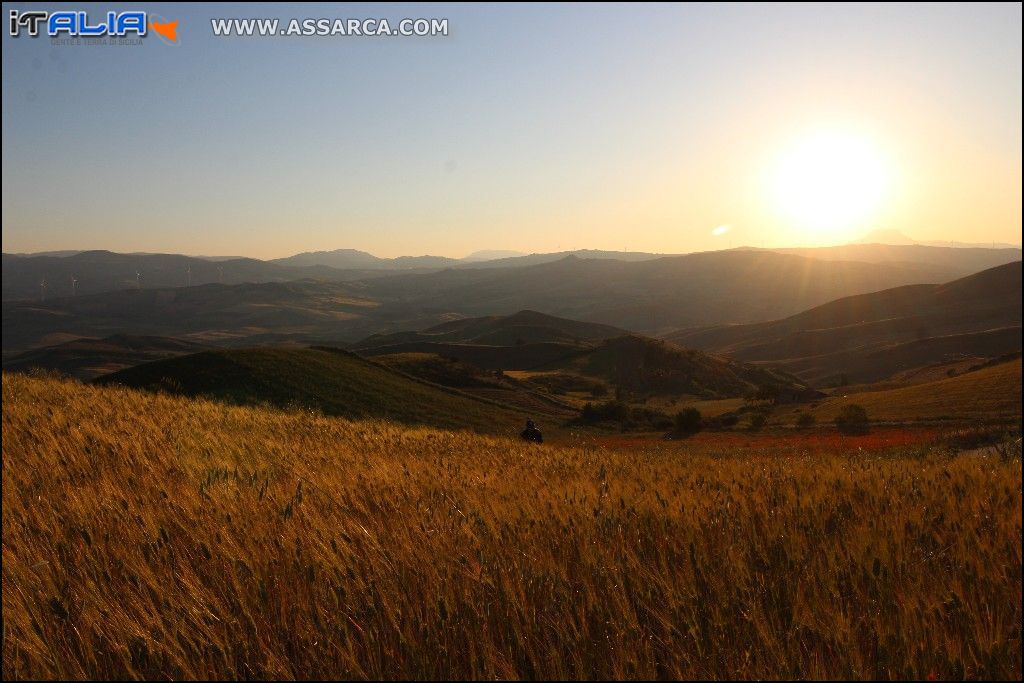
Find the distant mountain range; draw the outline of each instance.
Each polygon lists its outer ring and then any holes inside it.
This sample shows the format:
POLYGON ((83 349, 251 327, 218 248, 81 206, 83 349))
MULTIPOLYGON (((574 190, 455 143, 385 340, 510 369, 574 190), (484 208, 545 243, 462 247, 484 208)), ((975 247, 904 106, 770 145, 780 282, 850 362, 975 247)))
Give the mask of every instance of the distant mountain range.
MULTIPOLYGON (((715 252, 685 255, 666 255, 649 253, 589 250, 510 256, 502 256, 505 252, 480 252, 464 259, 429 256, 383 259, 361 251, 347 249, 328 252, 312 252, 269 261, 247 258, 138 253, 122 254, 106 251, 57 252, 31 255, 3 254, 3 301, 41 300, 127 289, 148 289, 203 285, 278 282, 311 279, 333 282, 358 282, 398 275, 424 275, 447 270, 492 271, 489 275, 478 273, 467 278, 500 276, 499 271, 561 262, 570 257, 589 262, 608 261, 625 264, 672 259, 705 259, 715 252)), ((1021 249, 964 249, 915 245, 885 245, 873 244, 811 249, 777 249, 768 251, 834 261, 858 261, 868 263, 910 264, 908 274, 923 265, 942 266, 931 275, 942 281, 1021 258, 1021 249)), ((542 308, 525 301, 501 313, 523 308, 542 308)), ((745 248, 732 251, 759 251, 745 248)))
POLYGON ((1021 259, 1021 249, 1010 247, 996 249, 971 247, 928 246, 923 244, 903 245, 877 244, 853 244, 833 247, 779 249, 771 251, 803 256, 830 261, 858 261, 874 263, 922 263, 948 268, 952 276, 967 275, 981 270, 1021 259))
POLYGON ((976 243, 971 243, 955 241, 939 241, 935 240, 925 241, 916 240, 895 229, 879 229, 871 232, 855 242, 855 244, 911 245, 934 246, 940 247, 963 248, 1020 249, 1020 245, 996 242, 976 243))
POLYGON ((398 272, 386 270, 345 271, 324 266, 284 266, 249 259, 218 263, 175 255, 143 257, 89 251, 66 258, 4 256, 3 357, 32 348, 63 342, 75 337, 103 338, 115 334, 185 337, 195 342, 234 345, 284 342, 345 344, 373 334, 420 329, 459 318, 510 314, 525 310, 647 334, 667 334, 683 328, 781 319, 838 298, 911 284, 948 282, 974 270, 979 258, 999 262, 1013 253, 914 247, 927 250, 920 258, 939 262, 955 251, 974 260, 942 263, 890 261, 885 253, 869 249, 863 254, 881 262, 837 261, 758 250, 734 250, 632 261, 570 256, 548 263, 398 272), (78 278, 78 295, 70 296, 70 281, 60 293, 61 280, 48 276, 44 292, 35 277, 58 267, 78 278), (102 283, 103 273, 122 284, 116 291, 87 292, 84 282, 91 277, 102 283), (122 286, 139 261, 147 264, 141 288, 122 286), (8 299, 8 287, 36 290, 35 296, 8 299), (171 286, 146 287, 149 278, 176 280, 171 286), (327 276, 295 278, 312 270, 327 276), (180 286, 191 270, 192 287, 180 286), (217 277, 225 282, 198 283, 217 277))
POLYGON ((512 251, 479 251, 460 259, 437 256, 404 256, 393 258, 381 258, 365 252, 352 249, 340 249, 331 251, 306 252, 285 258, 273 259, 269 262, 284 266, 300 267, 323 266, 341 269, 375 269, 388 270, 439 269, 459 267, 477 268, 482 267, 508 267, 532 265, 557 261, 569 256, 590 259, 610 259, 628 261, 650 260, 666 255, 640 252, 608 251, 586 249, 548 253, 524 254, 512 251))
POLYGON ((269 263, 291 267, 308 267, 323 266, 340 269, 391 270, 401 270, 413 268, 431 268, 436 269, 448 267, 461 263, 459 259, 437 256, 403 256, 395 258, 381 258, 366 252, 353 249, 338 249, 329 251, 306 252, 283 258, 271 259, 269 263))
POLYGON ((474 262, 489 261, 498 259, 516 257, 525 255, 524 253, 512 250, 478 250, 460 259, 465 262, 474 262))
POLYGON ((213 283, 234 284, 257 282, 283 282, 307 278, 315 278, 336 281, 356 280, 378 275, 380 271, 373 269, 344 271, 319 265, 289 266, 255 259, 241 258, 216 261, 208 258, 169 254, 122 254, 106 251, 84 251, 65 256, 22 256, 2 254, 3 300, 41 300, 122 290, 194 286, 213 283))
POLYGON ((380 302, 422 311, 455 312, 465 316, 504 315, 526 309, 577 320, 603 323, 646 334, 665 333, 689 325, 748 322, 786 316, 839 297, 911 283, 945 282, 963 273, 955 268, 925 263, 874 263, 824 260, 764 251, 733 250, 631 261, 612 259, 584 259, 571 256, 552 262, 519 267, 450 269, 434 273, 397 275, 360 282, 360 294, 380 302))

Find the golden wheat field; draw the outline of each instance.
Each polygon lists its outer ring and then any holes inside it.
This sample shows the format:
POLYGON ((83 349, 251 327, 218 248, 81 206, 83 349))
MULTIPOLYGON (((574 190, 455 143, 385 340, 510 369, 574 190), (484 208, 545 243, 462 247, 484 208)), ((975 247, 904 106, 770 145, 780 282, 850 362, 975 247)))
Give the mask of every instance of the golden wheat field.
POLYGON ((944 453, 743 454, 680 445, 617 450, 586 444, 536 447, 496 438, 215 404, 44 378, 3 375, 3 678, 570 678, 1021 678, 1021 467, 1019 459, 944 453))

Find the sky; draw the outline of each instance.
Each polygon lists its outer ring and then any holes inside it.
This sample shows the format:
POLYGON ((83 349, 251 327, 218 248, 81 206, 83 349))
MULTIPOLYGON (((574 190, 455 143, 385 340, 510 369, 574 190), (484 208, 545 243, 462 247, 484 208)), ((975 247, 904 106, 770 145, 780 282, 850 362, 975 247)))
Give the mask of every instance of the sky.
POLYGON ((138 45, 53 45, 48 37, 3 36, 2 251, 89 249, 277 257, 304 251, 355 248, 383 256, 432 254, 458 257, 483 248, 543 252, 585 248, 676 253, 741 246, 810 246, 848 242, 876 229, 897 230, 919 240, 1021 243, 1021 5, 1001 5, 391 5, 41 4, 30 9, 83 9, 100 18, 109 10, 141 9, 179 25, 177 45, 150 34, 138 45), (214 37, 210 18, 295 18, 447 18, 448 36, 214 37))

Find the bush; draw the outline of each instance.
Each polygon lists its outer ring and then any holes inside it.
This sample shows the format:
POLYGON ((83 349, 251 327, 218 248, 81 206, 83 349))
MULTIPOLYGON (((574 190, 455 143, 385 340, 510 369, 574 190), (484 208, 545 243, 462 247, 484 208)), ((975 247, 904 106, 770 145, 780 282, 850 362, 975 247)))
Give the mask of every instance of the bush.
POLYGON ((680 435, 688 435, 697 433, 702 428, 702 416, 699 410, 692 407, 688 407, 677 413, 674 419, 674 433, 680 435))
POLYGON ((704 429, 727 429, 733 427, 739 423, 739 415, 735 412, 728 412, 720 415, 708 418, 704 420, 704 429))
POLYGON ((869 429, 869 421, 867 412, 865 408, 856 404, 850 404, 843 408, 833 421, 840 432, 846 434, 860 434, 867 433, 869 429))
POLYGON ((609 401, 598 404, 586 403, 583 407, 580 418, 582 422, 587 423, 603 422, 608 421, 623 422, 629 419, 630 415, 630 410, 628 405, 619 401, 609 401))
POLYGON ((812 427, 816 422, 815 417, 809 413, 801 413, 796 420, 795 426, 800 429, 806 429, 812 427))
POLYGON ((673 420, 661 412, 641 407, 632 407, 625 403, 613 400, 601 403, 586 403, 583 407, 577 422, 583 424, 616 423, 622 431, 650 431, 667 430, 673 427, 673 420))
POLYGON ((767 415, 762 412, 752 413, 748 427, 752 431, 759 431, 764 428, 767 423, 767 415))

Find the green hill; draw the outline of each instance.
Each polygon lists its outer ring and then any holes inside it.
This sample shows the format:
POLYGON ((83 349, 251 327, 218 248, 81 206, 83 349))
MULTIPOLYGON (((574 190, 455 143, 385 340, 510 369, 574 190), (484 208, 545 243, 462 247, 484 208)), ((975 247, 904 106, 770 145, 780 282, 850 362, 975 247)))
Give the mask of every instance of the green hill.
POLYGON ((253 349, 214 350, 143 364, 100 377, 95 382, 161 390, 187 396, 202 396, 240 405, 267 404, 277 407, 316 409, 327 415, 351 418, 380 418, 408 424, 421 424, 453 429, 467 428, 486 433, 504 433, 517 429, 526 418, 526 413, 411 377, 345 351, 327 348, 257 348, 253 349))
POLYGON ((351 347, 362 352, 379 347, 417 343, 452 343, 500 346, 546 343, 575 344, 587 341, 597 341, 624 335, 626 331, 612 326, 567 319, 549 315, 530 310, 523 310, 514 314, 503 316, 489 316, 448 321, 421 331, 410 331, 373 335, 351 347))

